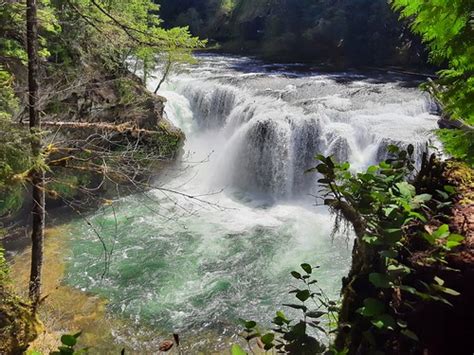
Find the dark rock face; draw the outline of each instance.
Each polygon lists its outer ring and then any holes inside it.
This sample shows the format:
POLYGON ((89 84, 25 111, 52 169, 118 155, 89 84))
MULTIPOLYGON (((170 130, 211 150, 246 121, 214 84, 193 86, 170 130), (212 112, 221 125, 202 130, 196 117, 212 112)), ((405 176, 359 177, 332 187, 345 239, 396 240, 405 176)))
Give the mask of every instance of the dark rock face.
POLYGON ((106 77, 96 79, 91 82, 65 93, 60 99, 47 105, 45 109, 54 121, 71 121, 95 123, 108 123, 118 125, 126 124, 127 126, 139 129, 156 130, 164 116, 165 98, 151 94, 136 76, 130 74, 122 78, 106 77))

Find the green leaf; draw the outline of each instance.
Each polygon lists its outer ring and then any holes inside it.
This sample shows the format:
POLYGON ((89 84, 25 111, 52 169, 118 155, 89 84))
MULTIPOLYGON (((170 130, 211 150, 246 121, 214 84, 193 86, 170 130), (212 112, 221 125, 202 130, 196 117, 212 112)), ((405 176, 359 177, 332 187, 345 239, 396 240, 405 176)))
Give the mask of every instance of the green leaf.
POLYGON ((323 175, 329 175, 331 172, 332 171, 326 164, 322 163, 323 164, 319 164, 316 168, 317 171, 323 175))
POLYGON ((300 337, 300 336, 304 336, 306 333, 306 323, 302 321, 300 321, 300 322, 291 328, 293 333, 300 337))
POLYGON ((441 290, 443 293, 454 296, 459 296, 460 294, 460 293, 452 289, 444 287, 442 287, 441 290))
POLYGON ((291 274, 294 278, 299 279, 301 279, 301 274, 295 271, 292 271, 291 274))
POLYGON ((60 354, 63 355, 73 355, 74 353, 74 349, 70 347, 64 346, 59 346, 58 349, 60 350, 60 354))
POLYGON ((403 181, 404 182, 397 183, 396 186, 398 189, 401 195, 407 197, 411 197, 415 196, 416 192, 416 191, 415 187, 407 182, 403 181))
POLYGON ((324 315, 328 313, 321 311, 311 311, 306 313, 306 316, 312 318, 317 318, 315 319, 319 318, 324 315))
POLYGON ((326 158, 325 161, 327 165, 331 170, 335 168, 335 165, 332 157, 330 156, 326 158))
POLYGON ((411 339, 418 342, 419 340, 418 336, 412 331, 408 329, 403 329, 400 333, 411 339))
POLYGON ((399 152, 400 150, 401 149, 397 146, 392 144, 388 146, 387 149, 388 152, 394 154, 399 152))
POLYGON ((308 263, 303 263, 302 265, 301 263, 301 267, 307 274, 311 274, 312 273, 312 269, 311 265, 307 264, 308 263))
POLYGON ((387 314, 382 314, 377 316, 372 320, 372 324, 376 326, 377 328, 382 329, 390 329, 392 330, 396 328, 396 323, 394 319, 391 315, 387 314))
POLYGON ((308 290, 302 290, 296 293, 296 297, 301 301, 304 302, 311 297, 310 291, 308 290))
POLYGON ((394 211, 399 208, 396 206, 389 206, 391 207, 387 207, 383 208, 384 213, 386 217, 389 217, 393 211, 394 211))
POLYGON ((239 319, 239 322, 247 329, 252 329, 256 327, 257 323, 254 321, 248 321, 243 319, 239 319))
POLYGON ((432 195, 428 194, 423 194, 419 195, 416 195, 413 199, 413 206, 417 209, 420 205, 425 203, 431 200, 432 199, 432 195))
POLYGON ((436 238, 432 236, 433 235, 426 233, 424 233, 422 234, 425 239, 426 240, 432 245, 434 245, 436 242, 436 238))
POLYGON ((410 273, 411 271, 412 270, 408 267, 402 264, 397 264, 399 265, 390 265, 387 267, 387 271, 390 272, 391 275, 395 274, 398 275, 403 274, 405 275, 410 273))
POLYGON ((256 322, 252 321, 248 321, 245 323, 245 327, 248 329, 252 329, 256 327, 256 322))
POLYGON ((366 235, 364 235, 362 239, 365 243, 370 244, 374 244, 378 241, 378 237, 374 236, 366 235))
POLYGON ((423 222, 427 222, 427 221, 426 217, 422 215, 423 214, 417 212, 411 211, 409 214, 410 217, 413 217, 418 219, 423 222))
POLYGON ((441 226, 435 231, 431 234, 435 239, 442 239, 446 238, 450 235, 449 226, 446 224, 445 224, 441 226))
POLYGON ((436 191, 440 197, 444 199, 444 200, 448 200, 449 199, 449 195, 445 192, 444 191, 436 190, 436 191))
POLYGON ((287 322, 289 320, 285 317, 287 316, 281 311, 277 311, 276 314, 276 316, 282 319, 282 320, 287 322))
POLYGON ((446 246, 449 250, 450 249, 454 248, 462 244, 462 241, 466 238, 463 236, 458 234, 452 233, 448 236, 446 246))
POLYGON ((276 336, 272 333, 267 333, 261 337, 261 341, 266 345, 268 345, 272 344, 273 341, 275 337, 276 336))
POLYGON ((247 351, 246 353, 239 345, 235 344, 231 346, 231 355, 247 355, 247 351))
POLYGON ((412 294, 417 294, 418 291, 413 287, 405 285, 401 285, 399 288, 404 291, 408 292, 412 294))
POLYGON ((369 280, 375 287, 380 288, 390 288, 392 284, 388 276, 384 274, 376 273, 373 273, 369 274, 369 280))
POLYGON ((456 187, 450 185, 446 185, 443 187, 446 192, 451 195, 458 193, 457 192, 457 191, 456 187))
POLYGON ((77 339, 78 338, 82 335, 82 331, 77 332, 79 333, 73 334, 73 337, 77 339))
POLYGON ((321 154, 317 154, 315 157, 315 159, 320 161, 323 162, 327 159, 326 158, 325 156, 321 154))
POLYGON ((385 309, 385 305, 380 301, 376 299, 372 298, 368 298, 364 299, 364 307, 358 310, 359 313, 366 317, 371 317, 376 316, 383 313, 385 309))
POLYGON ((74 335, 64 334, 66 335, 62 335, 60 340, 62 344, 72 347, 76 345, 77 341, 76 337, 72 336, 74 335))
POLYGON ((350 163, 348 162, 347 162, 340 164, 339 167, 340 170, 346 171, 350 169, 350 163))
POLYGON ((371 166, 367 169, 367 173, 370 174, 375 174, 379 169, 379 167, 377 166, 371 166))
POLYGON ((307 307, 302 305, 294 304, 283 304, 283 306, 289 307, 295 309, 299 309, 303 311, 304 312, 308 311, 307 310, 307 307))

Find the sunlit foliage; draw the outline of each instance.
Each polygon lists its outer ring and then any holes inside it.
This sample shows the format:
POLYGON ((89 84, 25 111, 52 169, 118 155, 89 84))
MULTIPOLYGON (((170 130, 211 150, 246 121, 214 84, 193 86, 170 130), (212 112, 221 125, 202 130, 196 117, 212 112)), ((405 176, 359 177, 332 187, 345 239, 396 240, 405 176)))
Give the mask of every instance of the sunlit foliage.
POLYGON ((466 126, 462 129, 452 130, 441 130, 439 134, 448 152, 454 156, 465 160, 474 166, 474 11, 474 2, 469 0, 438 1, 434 0, 393 0, 392 4, 394 9, 400 12, 402 18, 410 20, 412 30, 420 35, 431 51, 430 58, 433 62, 446 68, 439 72, 439 79, 431 87, 432 92, 437 98, 443 107, 445 113, 454 119, 459 120, 466 126))

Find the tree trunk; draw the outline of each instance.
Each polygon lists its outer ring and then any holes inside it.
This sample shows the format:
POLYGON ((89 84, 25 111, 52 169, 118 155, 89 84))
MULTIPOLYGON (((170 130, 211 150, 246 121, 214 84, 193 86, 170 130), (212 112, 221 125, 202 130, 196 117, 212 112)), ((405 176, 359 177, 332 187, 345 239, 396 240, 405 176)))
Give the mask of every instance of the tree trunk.
POLYGON ((171 55, 170 53, 166 64, 164 73, 154 92, 154 94, 157 94, 161 86, 164 82, 168 76, 172 65, 171 55))
MULTIPOLYGON (((35 163, 40 159, 41 151, 41 138, 40 134, 41 124, 39 113, 37 108, 39 96, 38 71, 38 33, 37 4, 37 0, 27 0, 27 11, 26 15, 27 25, 27 43, 28 65, 28 83, 29 105, 29 119, 30 131, 32 136, 31 141, 32 155, 35 163)), ((31 268, 29 290, 29 296, 35 308, 38 304, 41 296, 41 275, 43 260, 43 245, 44 233, 45 211, 44 173, 40 168, 36 168, 32 173, 31 179, 32 183, 33 206, 32 211, 32 232, 31 236, 32 242, 31 268)))

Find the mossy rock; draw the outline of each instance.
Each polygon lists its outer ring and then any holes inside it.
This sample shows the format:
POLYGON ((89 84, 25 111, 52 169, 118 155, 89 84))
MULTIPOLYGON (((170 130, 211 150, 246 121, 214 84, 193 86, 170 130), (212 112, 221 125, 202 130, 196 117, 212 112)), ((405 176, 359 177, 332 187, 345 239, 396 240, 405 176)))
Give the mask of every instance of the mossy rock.
POLYGON ((446 164, 444 175, 448 182, 457 187, 460 198, 459 203, 465 205, 474 203, 474 170, 467 165, 463 162, 458 161, 454 160, 449 160, 446 164))
POLYGON ((0 298, 2 301, 0 304, 0 354, 21 354, 27 349, 29 345, 43 330, 43 325, 32 311, 31 306, 21 301, 21 299, 14 295, 8 290, 0 285, 0 298))

